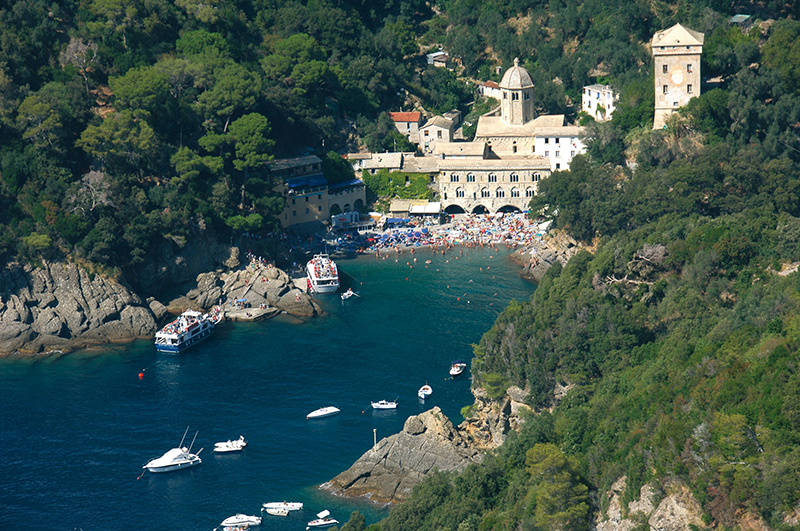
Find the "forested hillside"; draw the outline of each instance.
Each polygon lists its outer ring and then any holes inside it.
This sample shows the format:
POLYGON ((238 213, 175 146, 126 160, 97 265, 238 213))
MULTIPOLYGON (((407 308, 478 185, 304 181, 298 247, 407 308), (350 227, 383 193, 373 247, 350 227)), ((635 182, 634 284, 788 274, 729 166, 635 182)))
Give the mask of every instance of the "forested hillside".
MULTIPOLYGON (((721 78, 717 86, 695 99, 661 131, 652 132, 652 87, 632 82, 622 95, 640 90, 642 100, 624 99, 612 123, 591 126, 589 154, 574 159, 570 172, 558 172, 542 184, 531 206, 577 238, 597 244, 595 254, 581 253, 565 267, 553 266, 530 300, 512 304, 475 348, 472 369, 476 384, 499 398, 511 384, 528 389, 528 403, 539 411, 485 463, 456 478, 438 474, 420 486, 410 501, 395 510, 380 528, 440 530, 587 529, 609 502, 608 491, 619 478, 627 477, 623 502, 634 500, 647 482, 661 499, 677 482, 686 485, 702 507, 702 525, 732 529, 751 525, 796 530, 800 489, 800 379, 797 372, 800 343, 800 281, 795 270, 800 257, 800 94, 795 71, 800 62, 800 23, 790 19, 746 30, 724 24, 706 33, 705 70, 721 78), (556 383, 571 389, 560 403, 553 400, 556 383)), ((646 520, 639 520, 639 529, 651 529, 646 520)))

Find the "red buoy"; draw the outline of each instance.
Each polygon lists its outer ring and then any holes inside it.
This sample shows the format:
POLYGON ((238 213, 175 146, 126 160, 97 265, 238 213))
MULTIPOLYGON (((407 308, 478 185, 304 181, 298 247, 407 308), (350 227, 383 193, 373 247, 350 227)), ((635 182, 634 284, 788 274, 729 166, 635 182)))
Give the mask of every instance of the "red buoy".
POLYGON ((138 374, 140 380, 142 380, 144 376, 144 373, 142 372, 140 372, 139 375, 138 374))

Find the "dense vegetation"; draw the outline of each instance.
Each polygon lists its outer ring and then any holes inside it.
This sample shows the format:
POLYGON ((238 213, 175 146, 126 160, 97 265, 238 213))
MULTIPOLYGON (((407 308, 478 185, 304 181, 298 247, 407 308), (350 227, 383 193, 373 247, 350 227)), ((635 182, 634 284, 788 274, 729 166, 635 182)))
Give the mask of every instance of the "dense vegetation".
POLYGON ((661 499, 678 480, 689 487, 702 507, 704 524, 733 529, 752 516, 777 529, 797 528, 791 522, 800 497, 800 374, 800 284, 797 273, 777 275, 784 265, 800 261, 800 93, 793 70, 800 64, 800 23, 782 19, 767 32, 721 26, 709 34, 708 70, 723 77, 718 87, 693 100, 661 131, 652 132, 652 80, 632 81, 623 92, 622 106, 611 123, 591 126, 588 155, 574 159, 570 172, 559 172, 543 183, 531 209, 553 218, 557 226, 596 248, 595 253, 581 252, 564 267, 552 266, 530 300, 510 305, 476 347, 472 367, 475 383, 500 398, 511 384, 528 389, 528 403, 540 412, 483 463, 458 476, 436 475, 417 487, 411 500, 395 510, 380 528, 434 530, 588 529, 597 511, 606 506, 609 487, 623 475, 627 480, 623 502, 638 498, 641 486, 649 482, 661 499), (556 403, 552 393, 556 384, 571 387, 565 398, 556 403))
MULTIPOLYGON (((461 60, 465 74, 489 80, 518 56, 534 77, 538 109, 571 114, 583 83, 607 81, 621 92, 620 106, 611 123, 589 125, 588 153, 543 183, 532 205, 580 240, 596 244, 595 254, 581 253, 565 267, 553 266, 531 300, 512 304, 476 347, 472 369, 476 384, 498 397, 512 384, 528 389, 530 406, 554 410, 534 415, 501 448, 461 475, 435 474, 377 527, 386 530, 587 530, 612 482, 627 476, 626 500, 634 499, 646 481, 665 490, 672 479, 684 481, 701 503, 706 523, 734 528, 740 514, 758 515, 775 528, 791 528, 784 518, 800 500, 800 385, 798 373, 800 283, 796 275, 776 275, 783 264, 800 260, 800 13, 796 3, 659 2, 618 0, 516 0, 364 1, 167 0, 19 0, 0 12, 0 256, 32 260, 68 257, 131 275, 162 240, 182 241, 208 231, 222 238, 237 230, 271 230, 283 203, 262 168, 267 159, 317 150, 330 176, 347 177, 335 151, 354 148, 359 139, 375 150, 407 149, 382 113, 419 100, 432 112, 463 108, 472 95, 452 72, 425 68, 423 52, 442 46, 461 60), (663 131, 651 132, 653 104, 652 62, 644 45, 655 31, 679 22, 707 34, 702 72, 721 77, 718 87, 693 100, 663 131), (746 29, 725 23, 739 9, 779 21, 746 29), (557 405, 551 393, 556 382, 573 387, 557 405)), ((378 174, 371 185, 386 192, 405 188, 405 178, 378 174)), ((364 517, 356 513, 342 529, 363 531, 364 517)))

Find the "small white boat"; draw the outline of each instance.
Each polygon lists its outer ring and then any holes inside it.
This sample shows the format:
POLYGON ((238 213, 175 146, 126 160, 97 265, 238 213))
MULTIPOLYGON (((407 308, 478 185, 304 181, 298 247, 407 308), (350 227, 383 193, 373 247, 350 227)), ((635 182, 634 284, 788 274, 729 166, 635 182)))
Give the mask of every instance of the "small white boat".
POLYGON ((316 410, 312 412, 307 415, 307 419, 323 418, 337 414, 341 411, 337 408, 332 406, 328 406, 316 410))
POLYGON ((355 295, 357 295, 351 290, 353 289, 348 289, 348 290, 344 292, 341 294, 341 298, 342 300, 346 300, 350 298, 355 295))
POLYGON ((191 448, 197 435, 197 432, 189 448, 183 447, 184 440, 188 431, 188 427, 178 447, 171 449, 160 457, 152 459, 142 467, 152 473, 160 473, 178 470, 198 465, 202 462, 198 455, 202 449, 195 454, 191 453, 191 448))
POLYGON ((269 514, 275 516, 288 516, 289 512, 287 509, 273 508, 266 508, 268 509, 263 509, 269 514))
POLYGON ((462 374, 465 369, 467 365, 461 361, 457 359, 451 366, 449 371, 450 375, 454 377, 462 374))
POLYGON ((272 509, 284 510, 286 511, 303 510, 303 503, 297 502, 283 502, 269 502, 263 504, 263 508, 268 512, 272 509))
POLYGON ((224 453, 237 452, 242 450, 248 444, 241 435, 240 438, 236 440, 230 440, 223 442, 219 442, 215 443, 214 452, 217 453, 224 453))
POLYGON ((227 518, 220 524, 223 528, 227 527, 244 526, 260 526, 262 520, 260 517, 241 514, 237 514, 227 518))
POLYGON ((320 528, 325 527, 336 525, 339 523, 338 520, 329 517, 331 513, 327 510, 323 510, 323 511, 317 514, 317 519, 310 521, 307 525, 307 529, 314 527, 320 528))
POLYGON ((377 410, 392 409, 396 409, 398 405, 396 401, 391 401, 381 400, 377 402, 371 402, 372 408, 377 410))
POLYGON ((420 388, 418 392, 418 397, 423 400, 424 400, 429 396, 432 394, 432 387, 427 384, 426 384, 420 388))

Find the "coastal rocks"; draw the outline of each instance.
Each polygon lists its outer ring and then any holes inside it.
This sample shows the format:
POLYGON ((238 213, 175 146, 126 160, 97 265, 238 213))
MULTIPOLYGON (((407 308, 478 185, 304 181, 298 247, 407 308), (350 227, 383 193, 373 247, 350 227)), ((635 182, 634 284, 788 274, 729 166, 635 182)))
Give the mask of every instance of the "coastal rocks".
POLYGON ((334 493, 352 497, 365 496, 378 503, 392 503, 404 501, 410 494, 413 487, 421 481, 426 474, 434 470, 448 471, 461 470, 471 463, 481 462, 482 457, 477 450, 472 448, 437 406, 430 410, 406 420, 403 431, 378 442, 376 446, 365 453, 346 471, 340 474, 321 487, 334 493))
POLYGON ((493 400, 487 397, 482 388, 472 389, 475 400, 472 406, 470 415, 459 426, 459 430, 472 447, 482 450, 490 450, 498 447, 505 441, 507 434, 511 431, 519 431, 522 420, 520 414, 532 409, 523 402, 528 392, 517 387, 512 386, 501 400, 493 400))
MULTIPOLYGON (((189 302, 182 304, 204 309, 210 308, 222 300, 228 303, 222 307, 223 311, 229 308, 236 307, 238 303, 248 308, 271 307, 300 318, 314 317, 325 313, 316 301, 295 285, 294 281, 283 271, 275 267, 256 264, 251 264, 246 269, 222 273, 211 272, 198 275, 195 288, 188 291, 185 297, 189 302)), ((174 302, 171 306, 177 306, 174 302)))
POLYGON ((152 336, 156 329, 156 322, 152 311, 140 297, 119 283, 99 275, 90 276, 88 272, 74 264, 54 263, 38 268, 12 263, 0 271, 0 354, 8 354, 16 352, 35 353, 51 350, 70 350, 92 345, 152 336))
POLYGON ((156 294, 171 290, 175 287, 194 281, 200 273, 221 269, 235 269, 241 265, 239 248, 217 242, 211 235, 204 235, 187 240, 179 237, 167 238, 152 255, 157 258, 140 269, 128 272, 131 282, 141 293, 156 294))
POLYGON ((552 230, 541 241, 535 242, 530 246, 513 253, 512 258, 522 263, 523 267, 522 276, 539 283, 547 271, 554 263, 558 262, 563 266, 576 254, 585 247, 562 231, 558 230, 552 230))

